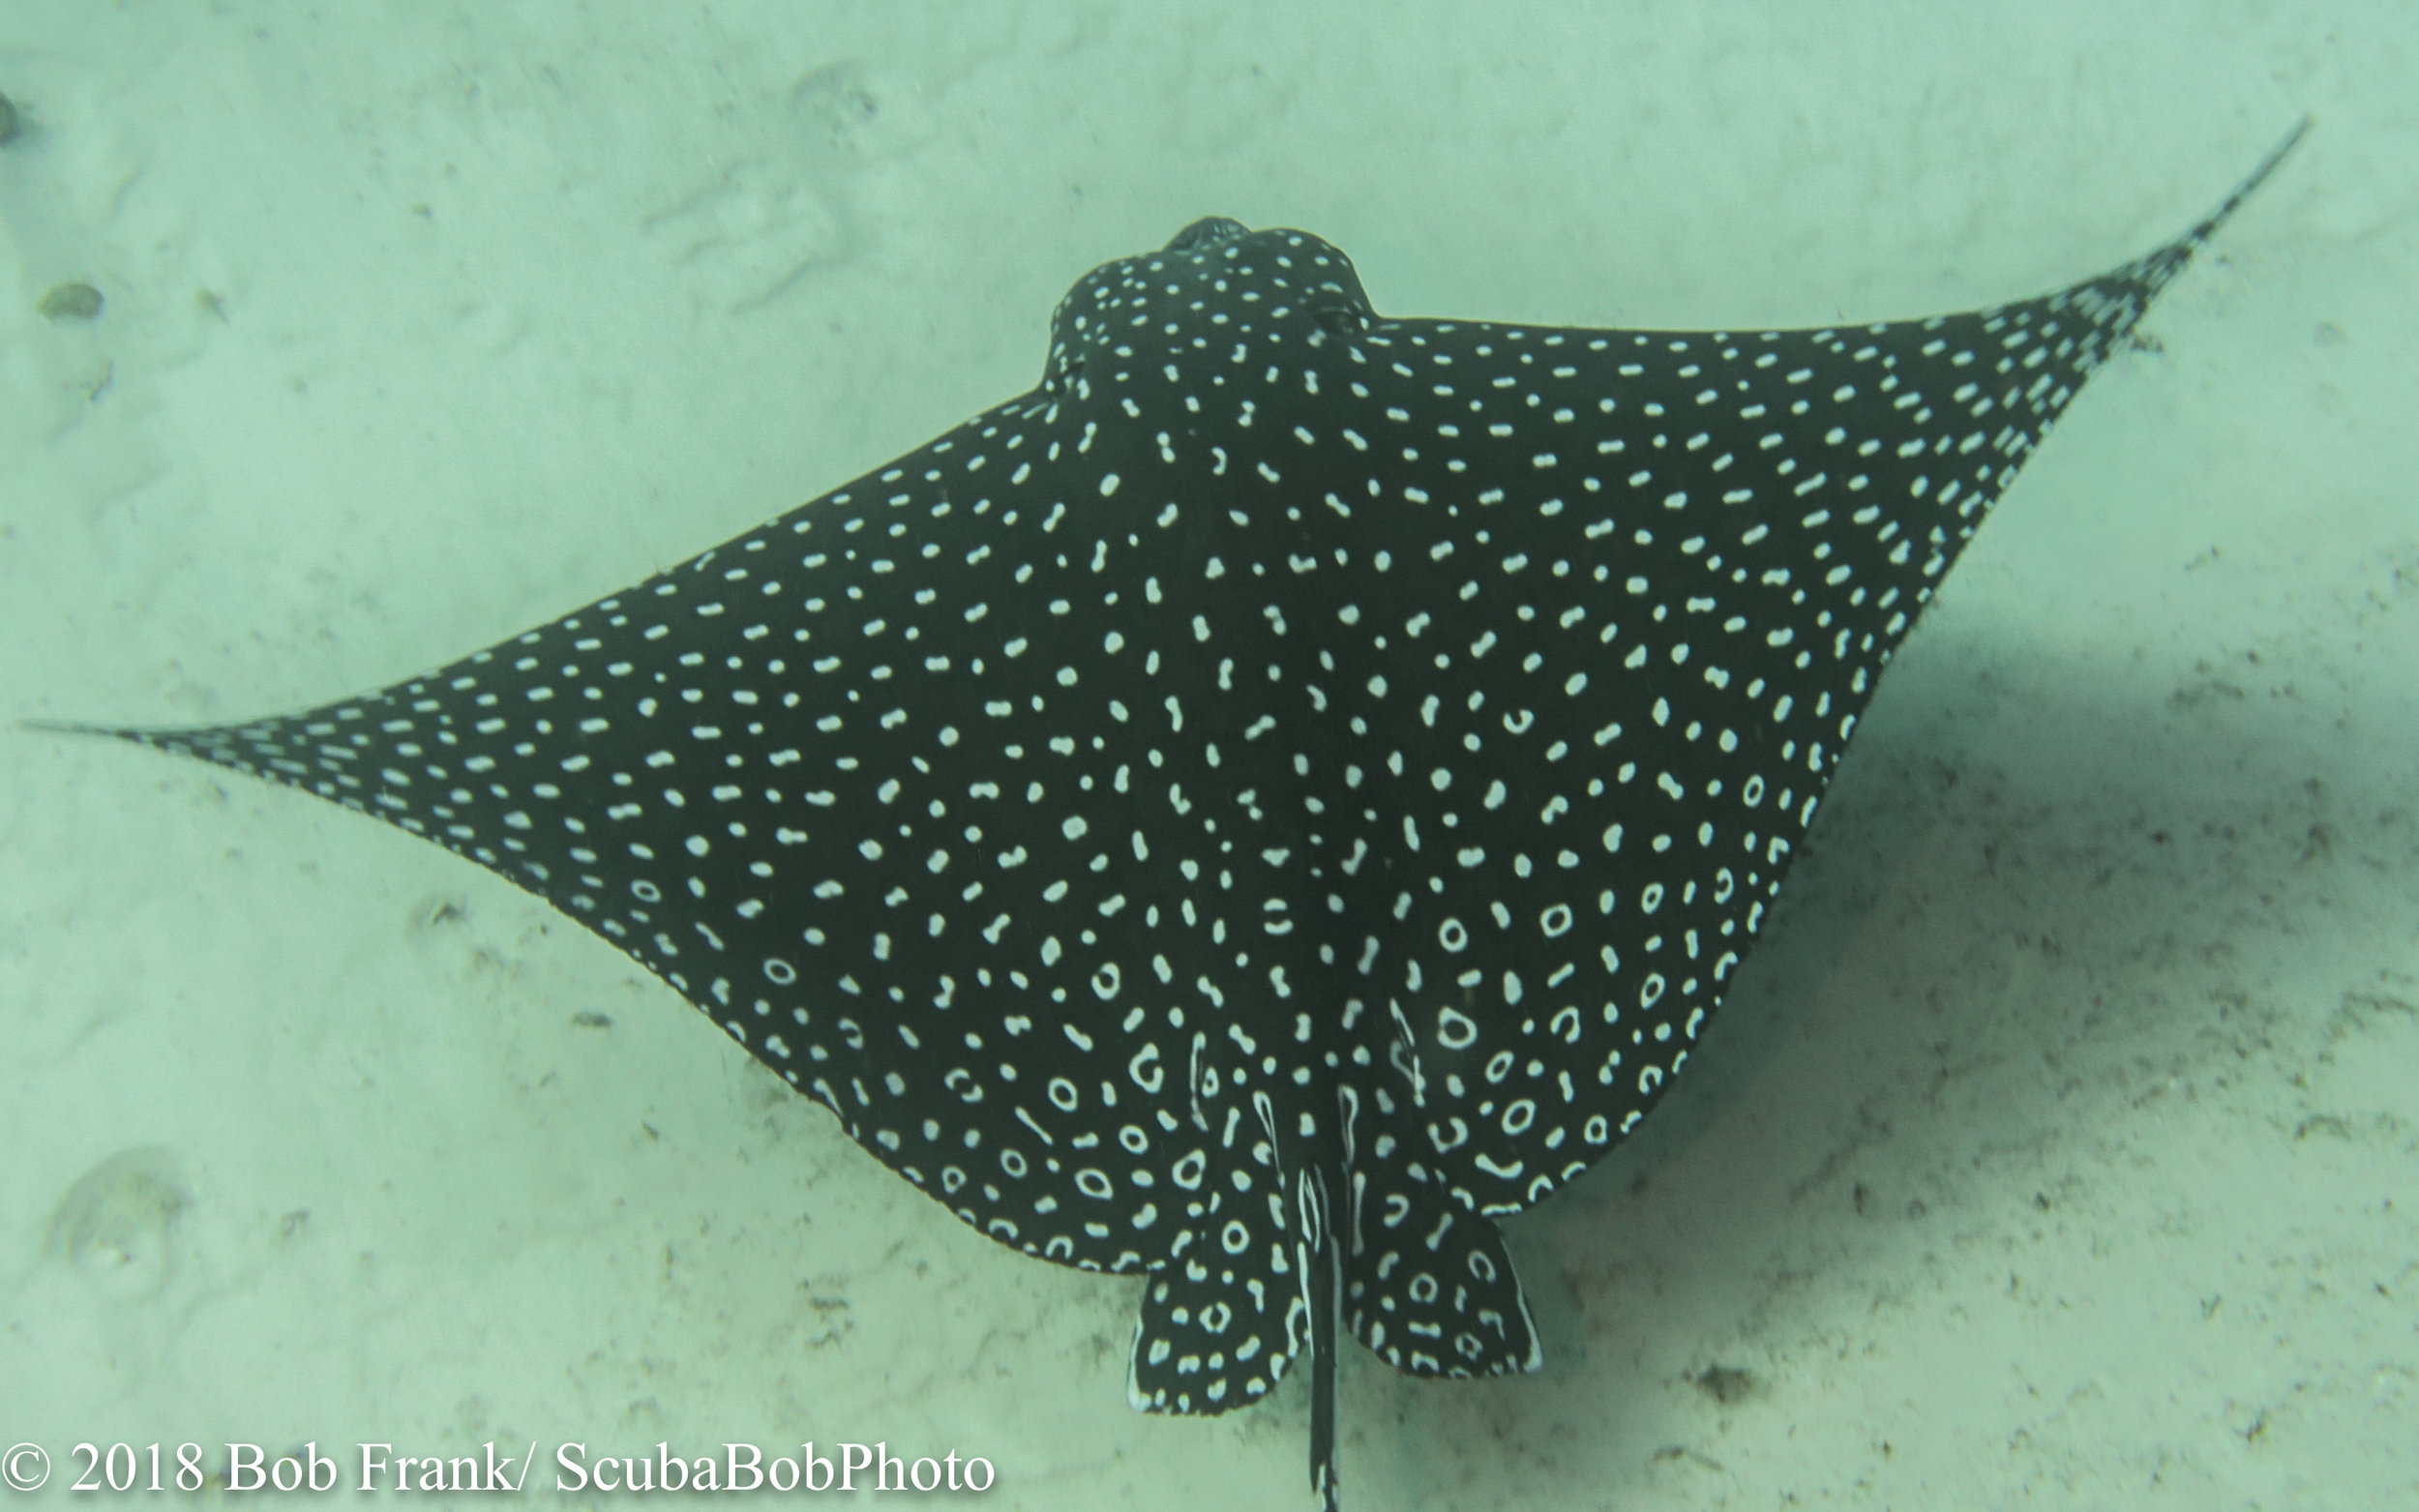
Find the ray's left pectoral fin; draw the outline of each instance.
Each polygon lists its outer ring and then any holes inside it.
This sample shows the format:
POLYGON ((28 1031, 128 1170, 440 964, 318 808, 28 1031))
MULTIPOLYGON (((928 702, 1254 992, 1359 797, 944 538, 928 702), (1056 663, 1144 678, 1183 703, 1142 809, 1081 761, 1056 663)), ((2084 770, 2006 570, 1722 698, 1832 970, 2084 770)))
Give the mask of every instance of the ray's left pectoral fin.
POLYGON ((1215 1234, 1202 1250, 1185 1254, 1148 1278, 1129 1362, 1128 1402, 1140 1411, 1195 1415, 1216 1414, 1259 1399, 1275 1385, 1308 1339, 1301 1290, 1293 1274, 1276 1274, 1265 1236, 1229 1229, 1240 1247, 1231 1251, 1215 1234))
POLYGON ((1394 1173, 1399 1184, 1382 1192, 1363 1190, 1364 1201, 1344 1232, 1343 1318, 1352 1334, 1372 1351, 1405 1374, 1435 1377, 1481 1377, 1538 1370, 1543 1357, 1517 1273, 1495 1222, 1464 1208, 1443 1189, 1394 1173))

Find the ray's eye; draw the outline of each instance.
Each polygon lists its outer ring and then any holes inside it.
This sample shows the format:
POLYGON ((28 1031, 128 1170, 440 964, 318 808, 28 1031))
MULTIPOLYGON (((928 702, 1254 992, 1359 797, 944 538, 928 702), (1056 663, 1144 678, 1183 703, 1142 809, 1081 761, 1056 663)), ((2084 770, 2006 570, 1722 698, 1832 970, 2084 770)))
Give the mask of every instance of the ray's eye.
POLYGON ((1364 328, 1365 323, 1361 311, 1348 305, 1338 304, 1320 305, 1312 311, 1313 319, 1325 333, 1339 338, 1347 338, 1359 335, 1364 328))

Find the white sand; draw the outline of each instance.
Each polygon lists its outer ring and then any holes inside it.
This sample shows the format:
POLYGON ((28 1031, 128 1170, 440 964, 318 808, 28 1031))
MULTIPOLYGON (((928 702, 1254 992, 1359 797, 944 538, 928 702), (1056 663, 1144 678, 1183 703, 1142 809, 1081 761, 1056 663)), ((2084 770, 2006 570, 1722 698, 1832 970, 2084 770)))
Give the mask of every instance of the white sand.
MULTIPOLYGON (((0 153, 0 714, 189 723, 302 707, 417 671, 603 594, 832 486, 1036 379, 1048 309, 1075 276, 1210 212, 1316 229, 1352 252, 1382 311, 1609 325, 1809 324, 1972 307, 2101 270, 2188 224, 2305 109, 2317 131, 2151 319, 2165 353, 2126 355, 2098 379, 1967 556, 1874 703, 1777 918, 1688 1079, 1630 1147, 1513 1230, 1554 1358, 1538 1379, 1443 1386, 1401 1380, 1349 1348, 1341 1380, 1348 1505, 1376 1508, 2379 1508, 2419 1489, 2419 12, 2378 3, 1516 5, 555 5, 128 6, 5 0, 0 76, 29 131, 0 153), (106 295, 97 322, 45 321, 35 303, 69 279, 106 295)), ((382 1439, 406 1454, 866 1440, 995 1462, 994 1508, 1302 1506, 1306 1390, 1213 1422, 1143 1418, 1122 1401, 1135 1288, 1001 1252, 891 1176, 628 961, 493 876, 316 800, 104 744, 0 730, 0 1442, 41 1442, 70 1481, 75 1441, 343 1446, 382 1439)))

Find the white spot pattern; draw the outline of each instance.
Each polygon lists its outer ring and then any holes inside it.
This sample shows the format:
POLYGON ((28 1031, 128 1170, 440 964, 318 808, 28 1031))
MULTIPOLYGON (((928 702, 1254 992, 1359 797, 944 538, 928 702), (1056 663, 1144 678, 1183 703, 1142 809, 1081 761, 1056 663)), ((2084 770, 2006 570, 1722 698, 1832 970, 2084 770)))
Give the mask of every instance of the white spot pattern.
MULTIPOLYGON (((1204 221, 1160 251, 1095 269, 1059 308, 1044 384, 867 476, 639 585, 424 677, 303 715, 208 730, 118 733, 301 786, 434 840, 547 899, 666 980, 899 1172, 1001 1243, 1084 1268, 1150 1272, 1131 1366, 1132 1398, 1150 1409, 1213 1412, 1259 1396, 1339 1321, 1401 1370, 1451 1376, 1532 1368, 1538 1345, 1492 1215, 1519 1210, 1576 1175, 1637 1123, 1677 1070, 1744 957, 1883 666, 2023 457, 2219 219, 2149 257, 2046 298, 1916 322, 1746 334, 1586 331, 1377 317, 1343 253, 1307 234, 1204 221)), ((1330 1417, 1313 1469, 1332 1498, 1330 1417)))

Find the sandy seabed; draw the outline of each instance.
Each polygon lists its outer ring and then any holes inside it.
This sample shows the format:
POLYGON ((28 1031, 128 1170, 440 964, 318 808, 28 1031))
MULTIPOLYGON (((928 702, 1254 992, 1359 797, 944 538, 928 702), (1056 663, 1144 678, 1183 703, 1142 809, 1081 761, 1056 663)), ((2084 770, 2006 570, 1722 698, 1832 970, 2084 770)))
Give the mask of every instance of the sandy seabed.
MULTIPOLYGON (((2363 1508, 2419 1503, 2419 11, 2388 3, 1490 5, 77 5, 4 0, 0 81, 19 119, 0 163, 0 716, 194 724, 301 707, 388 682, 521 630, 754 524, 1034 382, 1050 308, 1073 278, 1210 213, 1315 229, 1350 252, 1381 311, 1571 324, 1751 328, 1926 314, 2039 291, 2124 260, 2191 222, 2304 111, 2316 130, 2057 429, 1893 666, 1756 956, 1683 1083, 1634 1141, 1511 1229, 1551 1354, 1537 1378, 1444 1386, 1399 1379, 1356 1349, 1341 1362, 1347 1505, 1375 1508, 2363 1508)), ((994 1508, 1301 1505, 1305 1387, 1216 1421, 1145 1418, 1122 1400, 1136 1283, 1049 1268, 1000 1251, 893 1177, 630 962, 503 882, 410 838, 294 793, 101 743, 0 730, 0 1442, 45 1445, 59 1497, 81 1442, 323 1449, 357 1472, 363 1441, 417 1456, 608 1456, 860 1442, 995 1464, 994 1508)))

